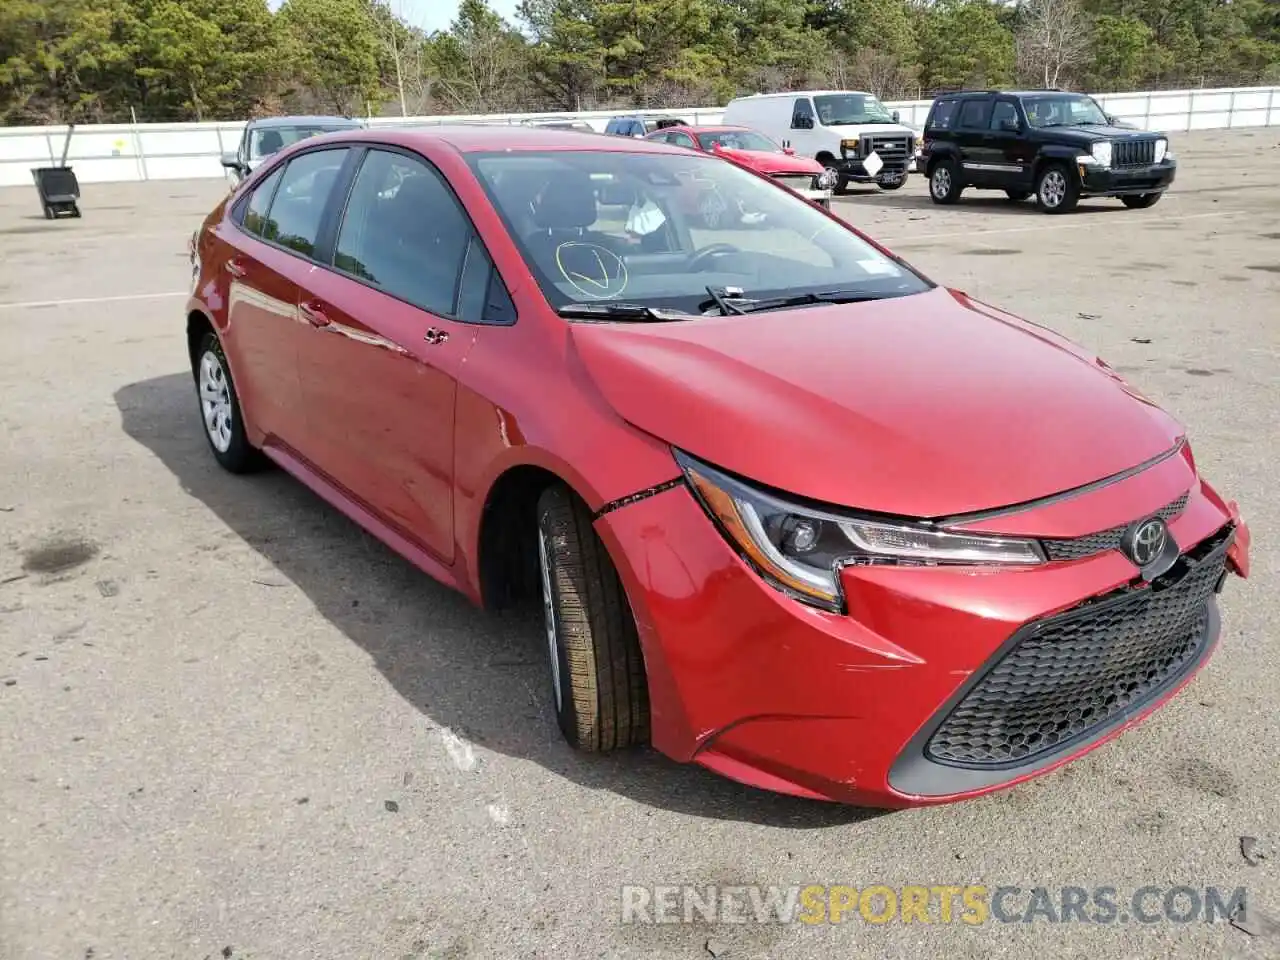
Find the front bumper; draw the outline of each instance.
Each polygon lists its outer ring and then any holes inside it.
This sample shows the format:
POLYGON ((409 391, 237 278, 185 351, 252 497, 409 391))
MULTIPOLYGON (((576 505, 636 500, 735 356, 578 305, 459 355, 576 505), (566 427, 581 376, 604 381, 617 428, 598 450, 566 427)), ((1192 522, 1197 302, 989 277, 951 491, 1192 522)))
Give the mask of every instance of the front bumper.
POLYGON ((1135 195, 1163 192, 1172 184, 1176 176, 1177 161, 1166 159, 1160 163, 1147 166, 1111 168, 1082 162, 1078 166, 1081 182, 1081 195, 1086 196, 1112 196, 1135 195))
MULTIPOLYGON (((1116 549, 1077 561, 1050 563, 1034 569, 870 566, 846 568, 842 578, 849 613, 833 614, 793 601, 769 586, 731 549, 683 485, 606 514, 596 522, 624 581, 639 628, 649 680, 653 746, 677 760, 695 762, 740 782, 789 794, 877 807, 901 807, 958 800, 1010 785, 1046 772, 1110 739, 1170 698, 1207 660, 1217 640, 1216 615, 1200 649, 1151 695, 1055 751, 979 773, 929 759, 924 746, 955 703, 1031 625, 1132 585, 1137 569, 1116 549)), ((1190 550, 1234 522, 1228 564, 1236 573, 1248 574, 1248 532, 1237 511, 1196 478, 1185 509, 1168 525, 1176 541, 1190 550)), ((1133 498, 1136 477, 1095 496, 1133 498)))
POLYGON ((900 182, 907 177, 912 157, 907 157, 885 160, 883 165, 874 177, 867 171, 862 158, 848 158, 836 161, 835 167, 840 177, 848 181, 867 183, 890 182, 900 182))

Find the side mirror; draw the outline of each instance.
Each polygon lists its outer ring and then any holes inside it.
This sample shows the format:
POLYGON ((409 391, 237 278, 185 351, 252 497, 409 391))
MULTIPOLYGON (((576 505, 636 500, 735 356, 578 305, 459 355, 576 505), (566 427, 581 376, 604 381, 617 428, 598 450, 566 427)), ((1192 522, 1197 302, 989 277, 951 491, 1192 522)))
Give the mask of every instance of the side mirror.
POLYGON ((1115 126, 1120 125, 1121 121, 1116 115, 1106 114, 1105 117, 1107 121, 1110 125, 1115 126))
POLYGON ((791 156, 795 156, 795 150, 790 147, 784 147, 782 152, 787 155, 791 156))
POLYGON ((239 174, 243 174, 243 166, 240 162, 238 155, 235 153, 224 153, 221 157, 221 165, 226 169, 230 170, 239 174))
POLYGON ((892 112, 892 118, 895 123, 900 122, 900 111, 896 110, 892 112))

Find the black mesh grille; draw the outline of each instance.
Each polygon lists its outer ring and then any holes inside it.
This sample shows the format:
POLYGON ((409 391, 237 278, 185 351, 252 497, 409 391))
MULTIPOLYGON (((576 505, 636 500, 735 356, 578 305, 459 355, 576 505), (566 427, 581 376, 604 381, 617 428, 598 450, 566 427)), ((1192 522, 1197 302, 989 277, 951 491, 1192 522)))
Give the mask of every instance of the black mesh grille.
POLYGON ((1113 166, 1131 166, 1150 165, 1155 162, 1155 139, 1146 139, 1142 140, 1118 141, 1113 144, 1113 155, 1112 162, 1113 166))
POLYGON ((910 137, 906 134, 874 136, 863 135, 859 141, 859 152, 861 156, 866 157, 874 150, 883 162, 905 162, 910 153, 910 137))
POLYGON ((1197 661, 1208 638, 1209 600, 1225 568, 1225 548, 1231 536, 1230 526, 1183 557, 1171 571, 1148 587, 1124 590, 1030 625, 997 664, 958 702, 928 741, 925 754, 932 760, 968 767, 993 767, 1025 763, 1086 736, 1124 710, 1132 710, 1158 695, 1197 661))
MULTIPOLYGON (((1072 560, 1084 558, 1107 550, 1118 549, 1123 535, 1128 524, 1070 540, 1044 540, 1043 544, 1046 554, 1050 560, 1072 560)), ((1157 511, 1155 515, 1168 522, 1181 513, 1187 504, 1189 495, 1185 494, 1176 500, 1157 511)))

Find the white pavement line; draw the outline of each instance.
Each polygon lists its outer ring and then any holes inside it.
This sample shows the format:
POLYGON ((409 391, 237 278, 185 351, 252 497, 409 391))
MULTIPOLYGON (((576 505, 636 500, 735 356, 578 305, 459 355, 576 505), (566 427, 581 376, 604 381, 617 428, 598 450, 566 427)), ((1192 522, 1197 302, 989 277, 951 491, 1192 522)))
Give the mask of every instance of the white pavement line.
MULTIPOLYGON (((1041 224, 1036 226, 1001 228, 986 230, 960 230, 929 234, 906 235, 894 237, 874 237, 881 243, 906 245, 916 241, 957 237, 967 238, 981 236, 1032 232, 1079 229, 1102 226, 1092 217, 1086 217, 1079 222, 1041 224)), ((1250 211, 1239 210, 1237 211, 1221 211, 1160 218, 1159 222, 1166 223, 1244 215, 1250 211)), ((1127 226, 1149 222, 1131 219, 1127 222, 1122 220, 1113 224, 1108 222, 1107 226, 1127 226)))
POLYGON ((463 772, 468 772, 474 769, 477 763, 473 749, 470 743, 446 727, 441 729, 441 738, 446 750, 456 767, 463 772))
POLYGON ((0 303, 0 310, 11 309, 24 309, 63 306, 133 301, 182 297, 190 296, 187 291, 95 297, 73 298, 54 300, 0 303))

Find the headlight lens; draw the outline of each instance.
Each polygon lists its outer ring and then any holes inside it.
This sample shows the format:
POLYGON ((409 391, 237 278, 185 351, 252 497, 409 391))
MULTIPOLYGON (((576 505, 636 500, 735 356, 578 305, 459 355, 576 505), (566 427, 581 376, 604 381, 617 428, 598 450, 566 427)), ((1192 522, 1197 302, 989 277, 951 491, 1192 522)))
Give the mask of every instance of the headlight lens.
POLYGON ((1092 145, 1091 154, 1096 161, 1103 166, 1110 167, 1112 162, 1112 143, 1109 141, 1101 141, 1092 145))
POLYGON ((917 565, 960 564, 1037 564, 1045 561, 1037 541, 950 533, 924 523, 872 521, 791 503, 729 476, 678 452, 677 458, 702 505, 741 554, 772 584, 798 599, 838 613, 844 609, 838 570, 849 564, 894 564, 917 565))
POLYGON ((1168 141, 1165 139, 1157 139, 1155 146, 1154 159, 1155 163, 1161 163, 1165 158, 1168 152, 1168 141))
POLYGON ((819 189, 830 189, 834 187, 837 181, 838 177, 834 170, 829 169, 825 169, 817 178, 819 189))

